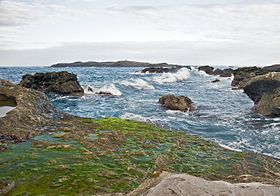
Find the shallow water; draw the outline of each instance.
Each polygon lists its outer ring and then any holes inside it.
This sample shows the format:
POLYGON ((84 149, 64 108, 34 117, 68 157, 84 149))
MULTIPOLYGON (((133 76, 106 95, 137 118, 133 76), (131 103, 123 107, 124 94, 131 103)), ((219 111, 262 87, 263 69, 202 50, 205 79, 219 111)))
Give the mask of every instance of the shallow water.
POLYGON ((271 155, 276 157, 280 157, 280 118, 266 118, 251 112, 253 102, 241 91, 233 91, 230 86, 231 78, 219 78, 221 83, 211 83, 211 81, 219 77, 208 76, 195 70, 191 71, 186 70, 182 70, 177 73, 157 74, 140 74, 139 71, 143 68, 61 68, 57 69, 51 68, 31 67, 25 67, 23 68, 0 68, 0 77, 17 83, 21 80, 21 76, 27 73, 57 71, 66 70, 77 74, 80 82, 86 90, 87 94, 81 98, 71 97, 60 97, 52 98, 53 104, 59 109, 69 113, 85 117, 103 118, 104 117, 118 117, 151 122, 169 129, 186 131, 220 143, 221 145, 238 150, 248 150, 271 155), (179 95, 185 95, 192 99, 197 108, 195 112, 189 114, 180 112, 167 110, 158 104, 159 97, 167 93, 179 95), (102 96, 95 94, 102 91, 111 92, 117 96, 102 96))

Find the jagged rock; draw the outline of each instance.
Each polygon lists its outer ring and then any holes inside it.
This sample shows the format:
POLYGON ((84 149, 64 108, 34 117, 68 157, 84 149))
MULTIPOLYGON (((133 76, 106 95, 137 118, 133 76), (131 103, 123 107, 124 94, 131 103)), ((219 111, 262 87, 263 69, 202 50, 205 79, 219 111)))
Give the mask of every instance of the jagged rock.
POLYGON ((37 73, 34 75, 27 74, 22 77, 22 81, 20 83, 21 86, 38 90, 44 92, 50 92, 59 94, 66 95, 80 96, 84 94, 84 90, 83 89, 80 85, 75 74, 72 74, 65 71, 61 72, 55 72, 41 73, 37 73))
POLYGON ((150 68, 146 68, 141 71, 141 73, 165 73, 170 72, 174 73, 172 72, 176 72, 180 69, 176 67, 167 68, 163 67, 152 67, 150 68))
POLYGON ((279 116, 280 114, 280 73, 278 72, 272 72, 267 74, 254 77, 249 80, 244 87, 244 92, 254 101, 255 105, 256 106, 252 109, 256 112, 267 116, 279 116))
POLYGON ((164 95, 166 96, 162 96, 159 100, 159 104, 160 103, 165 107, 168 109, 175 110, 179 110, 185 112, 193 111, 194 110, 193 103, 188 97, 184 96, 164 95))
POLYGON ((182 196, 186 195, 191 196, 197 196, 199 195, 204 196, 223 195, 258 196, 256 195, 271 196, 280 195, 280 188, 275 186, 255 182, 253 183, 238 183, 234 184, 223 181, 209 181, 202 178, 197 177, 186 174, 169 174, 165 172, 155 179, 148 181, 144 182, 140 187, 129 194, 129 196, 140 195, 144 196, 173 195, 178 195, 182 196))

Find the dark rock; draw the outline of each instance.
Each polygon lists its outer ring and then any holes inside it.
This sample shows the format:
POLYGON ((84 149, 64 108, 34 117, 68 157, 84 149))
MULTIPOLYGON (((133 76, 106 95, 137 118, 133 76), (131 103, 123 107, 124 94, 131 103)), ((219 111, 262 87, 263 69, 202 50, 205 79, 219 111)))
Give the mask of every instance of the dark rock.
POLYGON ((213 75, 214 68, 210 66, 206 65, 207 66, 199 66, 198 69, 199 71, 203 71, 208 74, 211 75, 213 75))
POLYGON ((41 73, 37 73, 34 75, 27 74, 22 77, 22 81, 20 83, 21 86, 38 90, 44 92, 50 92, 59 94, 63 95, 67 95, 80 96, 84 94, 84 91, 77 80, 77 76, 74 74, 69 73, 65 71, 61 72, 57 72, 41 73))
POLYGON ((173 67, 169 68, 161 67, 153 67, 149 68, 146 68, 141 71, 141 73, 163 73, 172 72, 172 73, 176 72, 181 68, 173 67))
POLYGON ((280 116, 280 73, 274 72, 272 72, 267 74, 254 77, 249 80, 244 87, 244 92, 254 101, 255 105, 253 109, 256 113, 258 113, 262 114, 266 116, 280 116))
POLYGON ((239 68, 234 71, 234 78, 231 84, 233 87, 233 89, 243 89, 247 82, 252 78, 258 75, 262 75, 263 74, 262 69, 255 66, 256 67, 245 67, 239 68))
POLYGON ((159 104, 160 103, 165 107, 172 110, 179 110, 185 112, 193 111, 194 109, 193 105, 191 104, 193 103, 188 97, 184 96, 164 95, 166 96, 162 96, 159 100, 159 104))
POLYGON ((218 79, 216 79, 212 81, 212 83, 216 83, 221 81, 218 79))

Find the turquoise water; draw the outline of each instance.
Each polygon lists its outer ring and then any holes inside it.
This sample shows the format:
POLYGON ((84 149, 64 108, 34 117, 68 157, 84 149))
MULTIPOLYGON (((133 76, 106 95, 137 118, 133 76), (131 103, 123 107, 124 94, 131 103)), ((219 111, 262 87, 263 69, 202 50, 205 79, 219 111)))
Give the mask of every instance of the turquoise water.
POLYGON ((183 130, 203 137, 204 138, 216 141, 222 145, 238 150, 242 150, 253 151, 271 155, 276 157, 280 157, 280 118, 266 118, 251 112, 253 102, 241 91, 232 91, 230 84, 232 78, 221 78, 213 76, 208 76, 195 70, 190 71, 186 70, 182 70, 178 73, 172 74, 140 74, 139 71, 144 68, 62 68, 22 67, 20 68, 0 68, 0 78, 6 79, 16 83, 20 82, 21 76, 27 73, 58 71, 65 70, 77 74, 81 84, 86 90, 86 95, 80 98, 74 97, 50 97, 55 107, 61 110, 78 116, 98 118, 109 117, 117 117, 137 120, 151 122, 169 129, 176 130, 183 130), (185 95, 192 99, 196 106, 196 111, 191 114, 167 110, 158 104, 158 99, 165 94, 185 95), (94 93, 100 91, 109 91, 117 96, 101 96, 94 93), (216 78, 220 79, 221 83, 210 83, 216 78), (90 92, 88 87, 94 91, 90 92))

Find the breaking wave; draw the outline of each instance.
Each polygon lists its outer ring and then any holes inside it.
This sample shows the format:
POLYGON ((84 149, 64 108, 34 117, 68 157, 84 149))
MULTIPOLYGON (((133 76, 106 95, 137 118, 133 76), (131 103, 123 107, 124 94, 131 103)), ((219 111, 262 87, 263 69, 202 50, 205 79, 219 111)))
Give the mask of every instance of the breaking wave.
POLYGON ((188 79, 190 75, 189 69, 185 68, 183 68, 179 70, 175 73, 164 73, 160 76, 154 77, 152 80, 160 84, 169 83, 173 83, 178 81, 182 81, 188 79))
POLYGON ((106 85, 100 88, 92 87, 94 86, 87 85, 83 87, 84 89, 85 94, 106 94, 116 96, 121 96, 122 94, 117 88, 114 84, 108 84, 110 85, 106 85))

